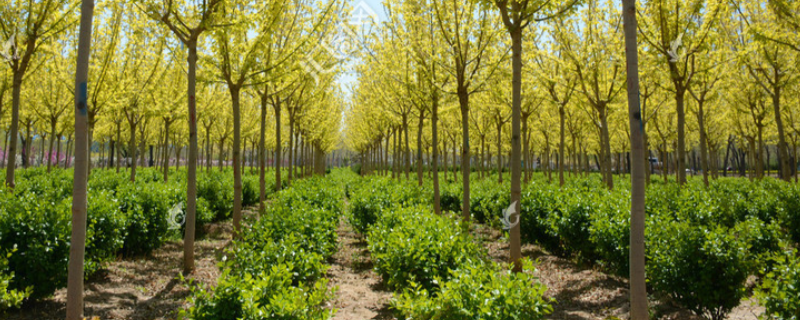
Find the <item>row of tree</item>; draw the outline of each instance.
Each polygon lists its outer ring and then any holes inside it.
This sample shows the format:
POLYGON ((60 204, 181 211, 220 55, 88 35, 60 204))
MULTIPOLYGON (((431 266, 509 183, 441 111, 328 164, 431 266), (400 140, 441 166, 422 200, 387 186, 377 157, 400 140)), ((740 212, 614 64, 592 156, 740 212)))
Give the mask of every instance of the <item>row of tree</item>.
MULTIPOLYGON (((278 0, 274 1, 220 0, 133 0, 103 1, 96 6, 92 0, 0 0, 0 34, 3 38, 2 57, 9 67, 0 73, 0 113, 7 123, 5 150, 7 187, 13 190, 20 141, 27 147, 35 136, 49 138, 49 150, 60 148, 63 137, 74 137, 75 169, 73 204, 73 226, 67 312, 67 319, 81 319, 83 311, 82 291, 86 209, 86 183, 91 167, 90 146, 101 146, 105 159, 105 146, 109 145, 108 162, 119 166, 123 156, 131 159, 130 180, 135 181, 138 161, 149 147, 156 147, 167 180, 169 148, 178 152, 186 147, 188 169, 184 270, 189 273, 194 267, 194 228, 196 204, 196 178, 200 139, 205 145, 205 160, 209 159, 213 142, 219 142, 219 152, 230 147, 234 176, 234 230, 239 234, 241 221, 243 149, 256 150, 261 180, 261 202, 265 196, 265 168, 268 149, 274 159, 289 159, 288 182, 293 178, 292 164, 310 157, 317 172, 324 169, 325 154, 338 145, 344 94, 335 79, 348 58, 324 49, 319 44, 340 34, 350 8, 345 1, 278 0), (72 102, 75 116, 66 111, 72 102)), ((277 187, 281 188, 281 161, 274 161, 277 187)))
MULTIPOLYGON (((758 176, 763 176, 763 153, 771 143, 778 149, 779 177, 787 181, 795 174, 800 110, 797 106, 800 16, 800 3, 778 0, 763 1, 751 0, 649 0, 636 5, 634 1, 624 1, 624 9, 613 1, 497 0, 476 1, 460 0, 398 0, 385 2, 388 20, 363 46, 365 64, 358 69, 359 78, 347 117, 346 141, 361 154, 369 169, 386 169, 390 161, 395 175, 409 177, 413 135, 416 139, 417 179, 421 184, 423 156, 429 152, 433 175, 435 209, 438 214, 438 155, 460 152, 463 189, 462 217, 469 223, 469 176, 471 163, 484 167, 487 143, 494 141, 497 158, 509 153, 511 168, 511 200, 519 213, 521 165, 532 166, 535 153, 546 159, 556 153, 560 184, 564 184, 564 171, 568 158, 574 164, 589 164, 589 156, 595 156, 606 187, 613 188, 613 154, 632 153, 631 283, 632 319, 647 319, 644 273, 644 187, 647 163, 655 150, 663 157, 673 151, 678 183, 685 184, 687 152, 698 149, 705 183, 724 149, 749 154, 758 176)), ((510 261, 519 263, 519 228, 510 228, 510 261)))

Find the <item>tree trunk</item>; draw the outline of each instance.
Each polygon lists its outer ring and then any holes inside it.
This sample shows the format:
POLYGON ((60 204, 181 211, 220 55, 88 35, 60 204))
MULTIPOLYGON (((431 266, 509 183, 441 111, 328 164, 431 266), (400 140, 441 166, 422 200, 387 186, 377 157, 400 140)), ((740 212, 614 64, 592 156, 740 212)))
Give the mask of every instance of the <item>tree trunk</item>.
POLYGON ((241 151, 241 120, 239 94, 239 87, 229 88, 232 100, 233 116, 233 157, 234 185, 233 225, 234 229, 234 238, 240 238, 241 222, 242 196, 242 185, 240 153, 241 151))
POLYGON ((685 152, 686 151, 685 144, 685 109, 684 105, 685 95, 685 89, 681 86, 676 86, 676 98, 677 120, 677 158, 676 175, 679 185, 683 186, 686 182, 685 171, 685 161, 686 157, 685 152))
MULTIPOLYGON (((130 181, 135 182, 136 169, 137 165, 137 157, 136 136, 136 122, 131 118, 129 118, 130 133, 129 146, 129 152, 131 153, 130 157, 131 161, 131 168, 130 181)), ((136 115, 131 115, 134 117, 136 115)))
POLYGON ((422 137, 424 122, 424 114, 421 109, 418 121, 417 144, 417 173, 418 185, 422 187, 423 181, 423 152, 422 137))
POLYGON ((431 113, 432 143, 432 158, 431 165, 434 193, 434 211, 437 215, 441 215, 440 192, 438 168, 438 159, 439 155, 438 148, 438 106, 439 100, 437 92, 434 91, 432 99, 431 113))
POLYGON ((562 103, 559 106, 559 119, 560 123, 559 128, 560 132, 559 135, 559 147, 558 162, 559 178, 560 186, 563 187, 565 183, 564 178, 563 161, 564 163, 565 133, 565 107, 562 103))
POLYGON ((640 110, 639 91, 637 28, 635 0, 623 0, 623 13, 627 68, 627 83, 629 118, 632 157, 631 192, 630 261, 630 320, 645 320, 649 319, 646 285, 645 270, 645 183, 646 170, 644 162, 645 158, 642 117, 640 110))
MULTIPOLYGON (((164 162, 163 167, 163 179, 165 183, 168 182, 168 168, 169 170, 168 160, 169 156, 167 152, 166 152, 169 144, 170 122, 165 120, 165 126, 164 145, 163 149, 165 150, 163 157, 164 162)), ((186 261, 184 261, 184 271, 191 271, 193 268, 186 270, 186 261)), ((188 208, 188 202, 187 204, 187 210, 188 208)), ((190 197, 186 199, 191 199, 190 197)), ((188 197, 188 190, 187 195, 188 197)))
MULTIPOLYGON (((94 6, 93 0, 82 0, 81 10, 74 99, 75 105, 76 167, 74 171, 72 209, 72 224, 70 254, 68 269, 67 313, 66 320, 79 320, 83 318, 83 285, 87 214, 88 164, 88 129, 87 108, 88 95, 87 88, 93 12, 94 6)), ((13 166, 12 175, 11 185, 13 186, 13 166)))
POLYGON ((405 137, 404 139, 405 147, 404 153, 405 165, 404 169, 405 175, 406 180, 410 180, 410 168, 411 164, 410 163, 411 159, 409 142, 409 132, 408 126, 409 128, 408 122, 407 115, 404 114, 402 118, 403 129, 405 137))
MULTIPOLYGON (((509 30, 512 40, 512 112, 511 159, 511 181, 510 200, 514 210, 516 219, 515 224, 510 228, 509 235, 510 262, 514 264, 513 271, 518 272, 522 271, 521 252, 521 241, 519 221, 521 218, 520 214, 521 188, 521 113, 522 51, 522 28, 518 25, 509 30)), ((522 23, 518 19, 517 24, 522 23)))
POLYGON ((48 151, 47 166, 47 173, 51 172, 52 162, 52 154, 54 142, 56 134, 56 121, 51 121, 51 127, 48 151))
POLYGON ((259 177, 259 213, 263 214, 265 209, 266 185, 265 175, 266 155, 265 136, 266 138, 266 122, 267 100, 267 92, 265 91, 261 99, 260 120, 260 127, 259 138, 258 155, 259 177))
POLYGON ((21 94, 21 87, 23 79, 23 72, 15 72, 13 76, 12 93, 12 115, 10 133, 11 137, 7 155, 8 159, 6 171, 6 185, 9 189, 11 193, 15 186, 15 172, 17 148, 17 138, 19 129, 19 113, 21 94))
POLYGON ((470 211, 469 166, 470 153, 469 138, 469 97, 465 88, 459 86, 458 95, 461 113, 462 131, 461 164, 462 183, 463 187, 462 204, 462 218, 465 230, 468 230, 470 221, 470 211))

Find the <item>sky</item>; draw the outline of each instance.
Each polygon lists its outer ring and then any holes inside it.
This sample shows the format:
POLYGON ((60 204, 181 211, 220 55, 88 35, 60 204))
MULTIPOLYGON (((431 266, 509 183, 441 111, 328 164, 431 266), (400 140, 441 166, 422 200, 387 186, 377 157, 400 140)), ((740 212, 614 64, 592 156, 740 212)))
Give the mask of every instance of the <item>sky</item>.
MULTIPOLYGON (((374 14, 379 22, 385 21, 386 17, 384 9, 383 10, 382 0, 351 0, 350 3, 353 10, 352 14, 355 16, 366 13, 369 14, 374 14)), ((356 77, 352 72, 347 72, 340 75, 338 81, 342 86, 348 96, 350 94, 348 87, 356 82, 356 77)), ((351 70, 351 67, 362 62, 356 60, 348 64, 347 70, 351 70)))

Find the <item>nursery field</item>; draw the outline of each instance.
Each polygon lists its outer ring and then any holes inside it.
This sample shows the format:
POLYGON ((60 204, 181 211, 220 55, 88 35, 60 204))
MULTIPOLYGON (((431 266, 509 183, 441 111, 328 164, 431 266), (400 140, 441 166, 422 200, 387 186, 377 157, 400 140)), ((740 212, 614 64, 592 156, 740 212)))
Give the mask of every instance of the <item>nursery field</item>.
MULTIPOLYGON (((270 192, 263 212, 258 212, 258 178, 245 171, 243 188, 245 212, 241 236, 234 238, 229 218, 232 200, 230 172, 215 170, 199 173, 198 187, 197 269, 184 277, 181 272, 181 214, 183 171, 171 172, 173 179, 163 183, 161 172, 144 168, 132 184, 124 171, 96 170, 89 179, 89 222, 87 228, 85 311, 87 318, 122 319, 624 319, 628 317, 629 192, 623 178, 612 192, 605 188, 599 176, 572 177, 564 187, 549 183, 545 175, 536 174, 524 187, 520 216, 523 244, 524 272, 511 272, 508 262, 508 239, 501 222, 502 210, 509 205, 508 183, 499 183, 496 174, 474 179, 471 201, 472 223, 465 225, 459 215, 460 183, 442 178, 442 215, 433 214, 431 183, 372 176, 362 177, 348 169, 334 169, 330 174, 297 180, 279 192, 270 192)), ((683 188, 654 179, 647 188, 646 262, 651 317, 658 319, 756 319, 764 314, 787 320, 798 312, 799 261, 795 248, 800 238, 800 190, 797 185, 771 179, 753 182, 738 178, 719 178, 707 190, 699 179, 691 179, 683 188)), ((70 232, 71 171, 21 170, 14 193, 0 193, 0 235, 3 313, 10 319, 63 319, 70 232)))

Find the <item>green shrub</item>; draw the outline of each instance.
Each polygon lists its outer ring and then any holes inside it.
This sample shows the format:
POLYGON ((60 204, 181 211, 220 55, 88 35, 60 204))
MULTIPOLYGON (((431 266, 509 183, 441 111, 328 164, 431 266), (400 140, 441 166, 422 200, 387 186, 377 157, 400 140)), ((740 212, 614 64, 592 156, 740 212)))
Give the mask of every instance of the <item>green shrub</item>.
POLYGON ((392 301, 392 307, 398 311, 401 319, 425 319, 458 320, 471 319, 504 320, 520 319, 531 320, 541 319, 552 311, 551 301, 543 296, 547 288, 528 273, 533 271, 532 264, 526 260, 524 265, 527 272, 514 273, 493 263, 468 266, 452 271, 450 280, 436 279, 442 283, 438 294, 432 294, 418 286, 406 290, 392 301))
POLYGON ((797 256, 797 250, 776 255, 773 259, 775 266, 771 272, 767 273, 755 294, 759 300, 759 304, 765 307, 765 319, 795 320, 800 318, 800 260, 797 256))
POLYGON ((324 307, 324 302, 330 299, 333 294, 327 287, 327 279, 322 279, 310 286, 302 285, 296 287, 291 285, 293 267, 285 264, 271 266, 268 272, 255 275, 246 274, 242 277, 231 276, 225 273, 220 277, 217 285, 211 293, 195 287, 189 299, 192 305, 189 309, 181 312, 181 318, 199 320, 220 320, 239 319, 258 320, 262 319, 279 320, 314 320, 331 319, 333 312, 324 307))
POLYGON ((748 275, 746 260, 745 244, 725 227, 708 228, 694 226, 687 222, 654 221, 648 227, 654 237, 649 246, 647 272, 651 284, 654 289, 668 294, 683 306, 699 315, 715 320, 722 319, 735 307, 739 304, 745 293, 744 283, 748 275))
POLYGON ((4 197, 0 214, 0 248, 17 248, 17 252, 8 259, 8 267, 14 274, 14 278, 9 286, 17 291, 32 287, 31 298, 38 299, 51 295, 57 289, 66 285, 67 266, 69 255, 69 241, 71 234, 71 199, 66 199, 55 202, 42 201, 34 194, 26 195, 19 194, 15 197, 10 194, 4 197))
POLYGON ((87 241, 85 256, 85 266, 86 274, 91 274, 100 269, 103 262, 112 260, 123 246, 127 230, 126 225, 127 221, 124 214, 120 210, 120 202, 112 196, 112 192, 107 190, 92 190, 88 194, 87 233, 87 241))
POLYGON ((301 239, 298 233, 291 233, 281 239, 272 239, 270 230, 253 228, 239 241, 235 241, 232 249, 228 252, 232 259, 227 261, 224 267, 231 270, 232 274, 242 277, 246 274, 254 275, 268 272, 275 265, 285 265, 292 268, 292 285, 311 284, 323 277, 328 268, 324 263, 324 259, 322 255, 304 248, 307 244, 305 239, 301 239))
MULTIPOLYGON (((246 207, 247 206, 251 206, 258 205, 259 200, 260 196, 260 191, 259 180, 258 176, 243 175, 242 180, 242 205, 246 207)), ((271 190, 275 187, 270 188, 271 187, 267 186, 266 190, 271 190)))
POLYGON ((6 309, 13 308, 18 308, 21 304, 23 300, 31 294, 31 288, 27 288, 24 290, 16 290, 10 288, 10 283, 14 277, 14 273, 8 270, 8 258, 12 255, 16 248, 12 248, 11 252, 5 253, 0 253, 0 316, 6 309))
POLYGON ((226 219, 231 215, 233 208, 233 182, 230 176, 218 171, 212 171, 198 175, 197 184, 197 197, 205 199, 215 214, 214 220, 218 221, 226 219))
POLYGON ((177 201, 171 195, 167 185, 153 183, 151 184, 139 184, 122 187, 118 192, 122 203, 121 210, 126 213, 127 225, 123 248, 123 252, 127 255, 147 254, 162 245, 166 239, 169 230, 168 217, 168 212, 177 201))
POLYGON ((482 223, 497 223, 502 215, 503 210, 507 208, 510 204, 510 186, 508 183, 500 184, 491 179, 486 179, 479 181, 471 186, 470 209, 472 215, 477 222, 482 223))
POLYGON ((460 224, 449 217, 437 216, 429 212, 424 208, 417 207, 397 210, 396 212, 384 212, 378 222, 368 233, 367 242, 377 272, 391 288, 402 288, 413 282, 419 284, 423 289, 430 290, 436 286, 436 279, 449 279, 449 270, 457 269, 476 262, 480 253, 477 246, 468 233, 464 233, 460 224))
POLYGON ((443 183, 440 192, 440 204, 443 211, 461 212, 462 200, 462 186, 457 184, 453 184, 443 183))

